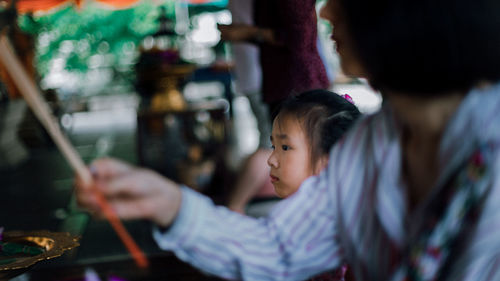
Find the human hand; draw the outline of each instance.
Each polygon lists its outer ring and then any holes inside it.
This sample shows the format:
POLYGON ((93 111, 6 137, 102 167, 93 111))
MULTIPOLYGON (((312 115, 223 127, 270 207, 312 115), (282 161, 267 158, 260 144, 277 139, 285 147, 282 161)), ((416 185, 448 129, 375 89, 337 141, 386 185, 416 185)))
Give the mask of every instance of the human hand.
POLYGON ((77 201, 80 206, 88 210, 98 217, 104 217, 104 214, 99 205, 97 192, 101 193, 114 210, 118 217, 125 219, 146 219, 151 221, 161 227, 166 227, 171 224, 177 215, 181 202, 181 192, 177 184, 151 170, 135 167, 119 160, 108 158, 103 158, 95 161, 90 165, 94 178, 93 186, 86 185, 81 179, 77 178, 75 182, 77 201))
POLYGON ((257 33, 257 28, 251 25, 241 24, 233 24, 229 25, 217 24, 218 28, 221 33, 221 40, 236 42, 248 41, 253 39, 255 36, 256 31, 257 33))

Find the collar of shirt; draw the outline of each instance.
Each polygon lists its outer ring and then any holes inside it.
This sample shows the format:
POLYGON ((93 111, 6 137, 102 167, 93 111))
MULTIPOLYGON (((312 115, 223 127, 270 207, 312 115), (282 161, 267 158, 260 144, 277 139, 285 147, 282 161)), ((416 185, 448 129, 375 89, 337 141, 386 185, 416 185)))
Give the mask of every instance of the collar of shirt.
MULTIPOLYGON (((433 198, 450 176, 467 158, 478 145, 499 140, 500 130, 496 129, 500 127, 500 83, 485 87, 474 89, 468 93, 445 129, 440 147, 439 157, 440 177, 437 183, 437 187, 427 199, 411 217, 417 217, 420 210, 433 198)), ((408 217, 408 208, 406 200, 406 190, 401 177, 401 147, 399 141, 399 132, 389 106, 386 103, 378 115, 374 117, 372 121, 377 123, 372 134, 373 155, 375 167, 383 167, 378 170, 377 189, 375 195, 375 208, 380 221, 388 235, 399 247, 403 246, 408 236, 406 224, 417 225, 419 221, 408 217)))

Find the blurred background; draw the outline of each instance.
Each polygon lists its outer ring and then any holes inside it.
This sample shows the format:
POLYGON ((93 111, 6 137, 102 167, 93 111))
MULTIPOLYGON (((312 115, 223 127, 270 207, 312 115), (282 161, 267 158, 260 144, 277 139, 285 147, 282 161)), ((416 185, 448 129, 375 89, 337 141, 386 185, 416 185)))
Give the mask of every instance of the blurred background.
MULTIPOLYGON (((26 0, 10 1, 0 0, 0 29, 10 40, 20 60, 50 106, 62 129, 86 163, 98 157, 113 156, 153 169, 212 197, 216 203, 224 201, 243 159, 259 146, 259 131, 247 98, 234 87, 234 63, 230 43, 221 41, 217 24, 229 24, 233 21, 225 0, 26 0)), ((81 237, 80 246, 60 258, 39 262, 14 280, 213 280, 175 259, 173 255, 159 250, 151 239, 151 226, 144 222, 128 222, 126 226, 153 263, 149 270, 138 270, 107 222, 92 219, 75 205, 72 188, 73 173, 46 132, 26 105, 18 89, 13 82, 6 67, 0 64, 0 224, 7 230, 31 231, 36 230, 63 231, 81 237)), ((319 45, 332 81, 331 89, 340 94, 349 94, 362 112, 369 114, 379 108, 382 98, 362 80, 345 77, 341 72, 330 36, 331 26, 318 18, 319 45)), ((325 1, 321 0, 316 2, 318 10, 325 1)))

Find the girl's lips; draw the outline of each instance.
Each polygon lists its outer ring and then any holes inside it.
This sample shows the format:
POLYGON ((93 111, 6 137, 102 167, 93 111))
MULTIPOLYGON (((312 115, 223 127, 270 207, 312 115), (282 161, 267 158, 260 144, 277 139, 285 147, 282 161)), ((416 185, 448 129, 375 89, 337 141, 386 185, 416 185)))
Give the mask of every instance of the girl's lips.
POLYGON ((275 176, 271 175, 270 176, 271 182, 273 183, 279 181, 279 178, 275 176))

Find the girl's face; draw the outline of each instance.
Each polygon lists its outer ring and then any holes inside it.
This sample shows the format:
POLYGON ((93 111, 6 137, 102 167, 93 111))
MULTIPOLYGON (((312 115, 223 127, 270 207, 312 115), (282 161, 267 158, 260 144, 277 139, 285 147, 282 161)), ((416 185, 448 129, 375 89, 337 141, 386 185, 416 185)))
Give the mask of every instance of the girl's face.
POLYGON ((339 0, 328 0, 324 6, 320 9, 320 17, 329 21, 333 27, 331 38, 335 43, 336 49, 339 56, 342 70, 346 75, 367 78, 365 71, 353 47, 354 45, 349 33, 346 21, 342 12, 339 0))
POLYGON ((311 162, 310 145, 299 122, 295 118, 277 116, 274 121, 271 137, 273 151, 267 162, 271 169, 270 172, 271 181, 278 196, 284 198, 289 196, 297 191, 303 181, 309 177, 315 174, 314 167, 311 162))

